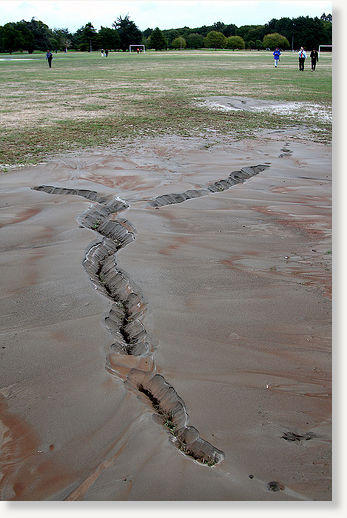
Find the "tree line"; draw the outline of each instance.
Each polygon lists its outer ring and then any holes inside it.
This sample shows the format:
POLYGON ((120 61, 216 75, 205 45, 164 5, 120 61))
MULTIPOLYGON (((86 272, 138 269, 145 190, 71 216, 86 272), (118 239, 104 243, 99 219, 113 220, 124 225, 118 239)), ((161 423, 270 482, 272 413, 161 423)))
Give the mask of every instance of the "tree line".
POLYGON ((118 18, 112 23, 112 27, 102 27, 97 31, 91 22, 79 28, 76 32, 72 33, 66 28, 58 29, 51 29, 43 22, 33 18, 29 21, 10 22, 0 27, 0 52, 26 51, 33 54, 34 50, 43 51, 48 49, 58 51, 69 49, 83 51, 90 51, 103 49, 127 51, 130 44, 143 44, 148 48, 157 50, 170 49, 197 49, 201 48, 258 49, 279 47, 283 49, 304 47, 308 49, 317 48, 321 44, 332 44, 332 16, 324 14, 319 18, 304 17, 273 19, 263 25, 245 25, 238 27, 233 24, 215 23, 211 26, 205 26, 194 28, 185 27, 176 29, 160 30, 158 27, 141 31, 128 16, 118 18))

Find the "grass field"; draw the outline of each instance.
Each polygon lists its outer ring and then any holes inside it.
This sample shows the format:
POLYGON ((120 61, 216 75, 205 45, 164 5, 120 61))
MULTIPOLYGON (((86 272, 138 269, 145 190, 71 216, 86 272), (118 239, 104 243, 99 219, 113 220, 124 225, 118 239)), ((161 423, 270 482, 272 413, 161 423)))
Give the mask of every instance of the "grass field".
POLYGON ((245 96, 276 101, 297 101, 316 104, 318 109, 331 109, 332 93, 331 54, 322 54, 315 73, 311 71, 308 58, 304 73, 298 72, 297 53, 286 52, 282 55, 279 68, 274 69, 272 52, 209 51, 148 52, 144 54, 110 53, 108 58, 102 58, 99 52, 56 54, 50 70, 43 54, 24 54, 0 55, 1 134, 0 167, 3 172, 13 165, 36 163, 53 153, 93 146, 111 144, 120 140, 148 135, 173 134, 188 136, 201 136, 213 130, 221 137, 240 138, 253 135, 258 129, 304 126, 308 129, 308 138, 329 142, 331 138, 331 121, 312 114, 311 119, 303 118, 300 110, 287 114, 214 111, 197 103, 208 96, 245 96))

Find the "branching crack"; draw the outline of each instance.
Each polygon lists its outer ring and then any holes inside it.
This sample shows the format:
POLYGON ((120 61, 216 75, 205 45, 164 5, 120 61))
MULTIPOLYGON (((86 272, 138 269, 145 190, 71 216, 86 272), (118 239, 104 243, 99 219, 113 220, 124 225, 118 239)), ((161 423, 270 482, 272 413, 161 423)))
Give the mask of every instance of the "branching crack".
MULTIPOLYGON (((95 203, 77 219, 81 226, 96 231, 101 239, 91 244, 85 255, 83 264, 91 280, 96 288, 113 302, 105 323, 114 340, 107 358, 106 368, 111 374, 119 376, 118 363, 127 356, 138 358, 137 368, 129 367, 124 381, 134 387, 147 398, 171 436, 172 441, 181 452, 203 464, 212 466, 224 460, 224 453, 200 437, 198 430, 189 424, 189 418, 185 404, 170 384, 157 372, 152 356, 150 341, 142 321, 145 309, 145 303, 139 289, 134 286, 124 271, 118 267, 116 256, 118 251, 134 240, 135 230, 128 220, 114 219, 119 213, 127 208, 128 204, 119 198, 84 189, 71 189, 60 187, 41 185, 32 189, 52 194, 76 195, 84 197, 95 203)), ((171 194, 160 196, 151 201, 150 205, 157 208, 169 204, 178 203, 214 192, 222 191, 253 176, 269 166, 258 165, 241 169, 230 174, 226 180, 220 180, 202 189, 186 191, 180 194, 171 194)))

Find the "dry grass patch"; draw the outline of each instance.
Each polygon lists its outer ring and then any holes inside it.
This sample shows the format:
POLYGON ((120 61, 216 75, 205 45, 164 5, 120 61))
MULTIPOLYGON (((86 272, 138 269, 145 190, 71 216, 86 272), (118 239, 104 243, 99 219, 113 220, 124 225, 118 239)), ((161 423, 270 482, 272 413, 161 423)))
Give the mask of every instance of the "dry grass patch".
MULTIPOLYGON (((43 159, 48 153, 92 146, 138 135, 160 135, 171 134, 194 136, 213 129, 223 139, 227 134, 240 139, 244 134, 251 135, 256 129, 283 127, 294 124, 309 124, 296 114, 292 120, 275 113, 258 114, 250 113, 231 114, 216 113, 203 106, 194 106, 195 100, 218 95, 240 95, 265 99, 276 97, 280 101, 294 101, 299 95, 302 100, 331 105, 331 62, 320 60, 317 74, 298 74, 294 57, 286 54, 286 66, 274 71, 272 55, 265 53, 204 52, 177 51, 165 53, 147 53, 138 57, 132 54, 112 53, 106 61, 99 53, 78 53, 55 57, 52 70, 48 68, 43 59, 36 59, 25 65, 14 62, 0 62, 0 94, 3 101, 1 112, 3 139, 1 147, 0 164, 32 163, 43 159), (48 144, 42 146, 42 139, 48 144)), ((327 123, 317 129, 329 139, 332 127, 327 123)), ((312 120, 310 138, 316 138, 317 126, 312 120)))

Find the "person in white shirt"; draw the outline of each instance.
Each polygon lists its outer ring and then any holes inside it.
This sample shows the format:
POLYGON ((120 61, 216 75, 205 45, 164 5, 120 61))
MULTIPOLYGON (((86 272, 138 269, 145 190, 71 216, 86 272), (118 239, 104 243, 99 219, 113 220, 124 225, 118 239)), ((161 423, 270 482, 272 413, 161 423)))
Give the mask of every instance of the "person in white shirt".
POLYGON ((299 53, 298 51, 299 61, 299 69, 300 71, 304 71, 304 65, 306 57, 306 53, 303 47, 301 47, 299 53))

